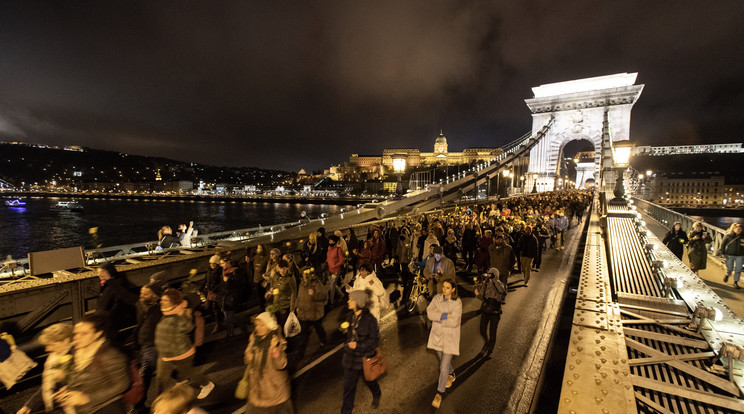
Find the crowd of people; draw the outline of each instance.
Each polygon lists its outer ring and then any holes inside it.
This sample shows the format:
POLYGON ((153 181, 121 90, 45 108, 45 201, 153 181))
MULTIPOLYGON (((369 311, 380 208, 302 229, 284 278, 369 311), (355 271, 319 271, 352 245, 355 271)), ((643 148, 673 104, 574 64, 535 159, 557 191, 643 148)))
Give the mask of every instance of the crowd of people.
MULTIPOLYGON (((702 222, 695 222, 689 234, 685 233, 680 222, 674 222, 672 227, 667 233, 662 241, 678 259, 683 260, 685 247, 687 246, 689 266, 694 273, 699 275, 699 271, 707 268, 708 252, 708 246, 713 240, 711 234, 702 222)), ((742 224, 733 222, 727 230, 719 248, 714 255, 724 257, 726 270, 722 281, 727 284, 732 275, 734 289, 740 289, 739 282, 744 261, 744 238, 742 238, 742 224)))
MULTIPOLYGON (((352 413, 358 380, 361 376, 372 394, 372 408, 379 406, 382 393, 378 380, 366 380, 361 362, 379 349, 381 315, 395 303, 405 302, 417 268, 429 283, 429 304, 425 312, 431 326, 427 347, 437 352, 441 365, 433 406, 438 407, 446 391, 456 379, 451 359, 459 354, 462 302, 459 298, 458 275, 476 274, 475 297, 482 302, 480 330, 484 340, 482 356, 490 360, 496 340, 496 332, 511 275, 521 274, 526 287, 533 271, 540 271, 545 250, 551 248, 559 252, 565 248, 565 233, 575 220, 579 224, 592 195, 582 190, 507 199, 499 203, 476 205, 370 225, 360 239, 353 228, 328 234, 322 228, 310 235, 299 251, 283 251, 276 247, 256 246, 240 254, 228 252, 210 257, 204 281, 173 286, 164 272, 153 274, 148 284, 137 290, 108 262, 98 269, 101 287, 97 308, 74 326, 60 323, 46 328, 38 338, 49 352, 40 389, 17 414, 59 409, 67 413, 116 413, 134 409, 162 414, 200 412, 193 402, 207 397, 216 386, 193 361, 205 335, 205 317, 214 321, 212 335, 224 331, 227 338, 250 332, 244 354, 245 405, 243 413, 293 413, 290 376, 305 356, 312 330, 316 333, 321 348, 328 345, 329 338, 322 321, 336 303, 345 302, 348 309, 344 330, 342 413, 352 413), (404 288, 402 294, 392 295, 380 279, 391 277, 404 288), (245 318, 245 303, 257 304, 261 310, 250 321, 245 318), (134 324, 134 331, 123 329, 134 324)), ((165 230, 160 244, 174 237, 165 230)), ((182 231, 190 233, 192 223, 182 231)))

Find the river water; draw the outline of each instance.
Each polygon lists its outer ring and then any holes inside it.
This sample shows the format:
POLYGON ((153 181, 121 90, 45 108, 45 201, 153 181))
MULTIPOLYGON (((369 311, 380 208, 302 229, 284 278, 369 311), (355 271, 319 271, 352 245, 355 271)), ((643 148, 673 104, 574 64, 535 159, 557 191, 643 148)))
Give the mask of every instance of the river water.
POLYGON ((23 208, 9 208, 0 203, 0 263, 8 255, 18 258, 24 258, 30 252, 80 246, 91 248, 95 242, 88 229, 97 227, 98 243, 109 246, 153 241, 157 239, 157 230, 164 225, 170 225, 175 231, 179 223, 195 222, 194 227, 202 234, 283 223, 299 220, 301 211, 306 211, 309 217, 315 218, 324 213, 333 214, 338 212, 343 206, 288 203, 181 201, 130 200, 122 199, 83 199, 78 201, 85 207, 83 212, 52 212, 49 208, 65 198, 26 198, 27 205, 23 208))

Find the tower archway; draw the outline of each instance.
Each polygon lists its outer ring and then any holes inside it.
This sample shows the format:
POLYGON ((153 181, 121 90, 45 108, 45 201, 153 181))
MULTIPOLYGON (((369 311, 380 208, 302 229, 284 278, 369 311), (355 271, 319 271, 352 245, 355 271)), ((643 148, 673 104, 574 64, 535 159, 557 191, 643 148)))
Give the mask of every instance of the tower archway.
POLYGON ((644 85, 634 85, 637 73, 623 73, 612 75, 548 84, 533 88, 534 98, 524 100, 532 113, 534 135, 551 117, 555 117, 554 123, 546 135, 530 152, 529 170, 527 176, 528 188, 534 186, 538 192, 551 191, 555 189, 559 178, 559 167, 562 152, 566 144, 575 140, 589 141, 594 146, 594 156, 593 167, 584 165, 584 170, 593 171, 593 177, 598 183, 601 171, 604 148, 603 140, 608 138, 612 141, 629 140, 630 112, 633 105, 639 97, 644 85), (606 113, 608 122, 606 137, 603 129, 606 113), (532 177, 537 174, 536 182, 532 177))

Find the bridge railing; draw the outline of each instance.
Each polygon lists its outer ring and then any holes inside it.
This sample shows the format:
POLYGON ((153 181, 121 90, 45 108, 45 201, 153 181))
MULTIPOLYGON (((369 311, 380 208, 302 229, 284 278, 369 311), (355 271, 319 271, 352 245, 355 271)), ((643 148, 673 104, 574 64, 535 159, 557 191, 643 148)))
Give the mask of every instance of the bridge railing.
MULTIPOLYGON (((658 222, 668 229, 672 228, 675 222, 680 222, 682 230, 689 234, 693 227, 694 223, 699 221, 694 218, 647 201, 637 197, 632 197, 632 201, 638 210, 653 218, 658 222)), ((707 246, 709 257, 722 263, 722 259, 714 256, 720 249, 724 238, 726 234, 726 230, 707 223, 703 223, 712 238, 712 242, 707 246)))

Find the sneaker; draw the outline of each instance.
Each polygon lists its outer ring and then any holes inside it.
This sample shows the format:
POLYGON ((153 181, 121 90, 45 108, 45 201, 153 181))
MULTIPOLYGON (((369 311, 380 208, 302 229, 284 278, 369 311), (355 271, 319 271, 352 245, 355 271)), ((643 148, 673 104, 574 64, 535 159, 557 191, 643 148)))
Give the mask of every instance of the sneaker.
POLYGON ((439 408, 441 404, 442 400, 442 395, 438 393, 437 393, 433 400, 431 405, 435 408, 439 408))
POLYGON ((730 274, 726 274, 723 279, 724 283, 727 283, 729 279, 730 276, 728 275, 730 274))
POLYGON ((380 396, 373 396, 371 407, 374 409, 378 408, 380 403, 380 396))
POLYGON ((451 387, 453 383, 456 379, 455 373, 453 373, 449 375, 445 386, 447 389, 451 388, 451 387))
POLYGON ((197 399, 203 399, 207 397, 212 391, 215 387, 214 383, 210 381, 207 385, 201 387, 201 389, 197 397, 197 399))

